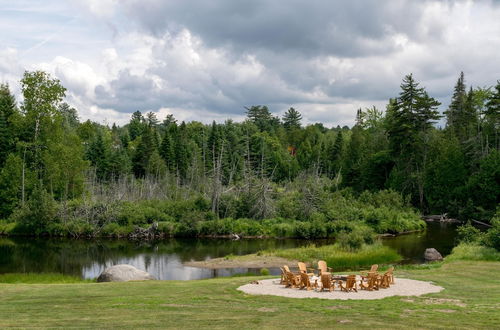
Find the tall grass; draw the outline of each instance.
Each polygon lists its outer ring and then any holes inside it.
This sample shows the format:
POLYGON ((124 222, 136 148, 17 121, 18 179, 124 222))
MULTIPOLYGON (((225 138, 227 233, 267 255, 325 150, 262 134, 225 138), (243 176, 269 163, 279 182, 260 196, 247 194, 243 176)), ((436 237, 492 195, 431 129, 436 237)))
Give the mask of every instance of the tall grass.
POLYGON ((293 259, 303 261, 307 263, 314 264, 319 260, 325 260, 330 268, 331 266, 335 271, 348 270, 354 270, 368 267, 374 264, 387 264, 396 262, 401 260, 401 256, 394 250, 388 247, 382 246, 381 244, 363 245, 359 250, 351 251, 342 248, 337 244, 318 247, 314 245, 290 249, 286 249, 269 251, 264 251, 260 254, 282 257, 288 259, 293 259))
POLYGON ((55 273, 8 273, 4 274, 0 274, 0 283, 18 284, 22 283, 27 284, 44 284, 67 283, 72 283, 93 282, 93 280, 84 280, 79 277, 55 273))
POLYGON ((446 257, 446 261, 466 260, 483 261, 500 261, 500 252, 493 248, 483 246, 475 244, 463 243, 453 248, 452 253, 446 257))

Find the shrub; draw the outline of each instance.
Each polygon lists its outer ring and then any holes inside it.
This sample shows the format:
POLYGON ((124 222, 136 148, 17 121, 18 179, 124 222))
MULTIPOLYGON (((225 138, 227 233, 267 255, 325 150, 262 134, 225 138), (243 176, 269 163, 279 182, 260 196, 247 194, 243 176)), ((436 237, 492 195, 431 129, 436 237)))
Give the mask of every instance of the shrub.
POLYGON ((466 224, 458 227, 457 230, 457 238, 458 242, 463 243, 474 243, 480 241, 482 235, 480 230, 471 225, 470 221, 466 224))
POLYGON ((493 248, 483 246, 476 244, 465 243, 461 243, 459 246, 454 247, 451 254, 444 259, 447 261, 464 260, 483 261, 500 261, 500 252, 493 248))
POLYGON ((30 198, 24 207, 16 210, 11 216, 11 220, 20 224, 20 228, 27 233, 31 233, 37 235, 47 233, 47 226, 50 222, 59 221, 56 217, 57 213, 57 205, 52 197, 41 184, 38 184, 33 191, 30 198))
POLYGON ((260 270, 260 274, 263 276, 267 276, 271 274, 270 273, 269 269, 265 268, 263 268, 260 270))
POLYGON ((483 244, 489 247, 495 248, 496 250, 500 251, 500 207, 498 207, 495 216, 493 217, 491 221, 492 227, 486 232, 482 238, 483 242, 483 244))

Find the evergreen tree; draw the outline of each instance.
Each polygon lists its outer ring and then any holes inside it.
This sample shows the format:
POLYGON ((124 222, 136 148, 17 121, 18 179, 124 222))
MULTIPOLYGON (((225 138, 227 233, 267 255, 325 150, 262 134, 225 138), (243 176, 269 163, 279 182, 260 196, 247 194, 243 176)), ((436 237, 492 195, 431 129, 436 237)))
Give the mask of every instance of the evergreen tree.
POLYGON ((246 108, 247 110, 247 115, 248 119, 254 123, 261 131, 270 131, 275 128, 279 125, 279 119, 273 116, 270 112, 267 106, 262 106, 251 106, 250 108, 246 108))
POLYGON ((462 119, 465 108, 466 100, 467 96, 466 89, 464 81, 464 74, 462 71, 455 86, 453 94, 451 103, 447 111, 445 111, 447 121, 447 125, 460 139, 460 130, 463 118, 462 119))
POLYGON ((146 127, 143 133, 140 137, 140 141, 135 151, 134 156, 132 160, 133 169, 134 173, 137 177, 144 177, 147 171, 151 155, 152 155, 155 150, 155 146, 153 134, 153 129, 146 127))
POLYGON ((165 162, 166 165, 169 170, 172 171, 175 169, 175 149, 173 141, 171 137, 171 133, 167 130, 164 135, 162 141, 160 148, 160 155, 165 162))
POLYGON ((98 132, 96 138, 89 146, 86 153, 86 157, 90 162, 95 169, 98 180, 105 180, 109 178, 109 157, 110 151, 108 145, 105 143, 102 132, 98 132))
POLYGON ((429 129, 434 121, 440 118, 437 109, 439 102, 428 96, 424 89, 419 87, 417 83, 410 74, 405 77, 401 86, 402 91, 397 99, 392 102, 388 108, 387 117, 387 131, 390 144, 390 148, 396 160, 396 170, 391 173, 393 185, 405 193, 411 194, 413 198, 417 199, 421 207, 423 207, 424 199, 424 188, 428 149, 428 137, 429 129))
POLYGON ((178 130, 176 142, 174 147, 176 160, 176 169, 181 179, 185 179, 186 178, 189 165, 189 159, 190 161, 188 146, 186 127, 186 123, 182 122, 178 130))
POLYGON ((144 118, 141 113, 140 111, 135 111, 132 115, 130 123, 128 125, 128 129, 130 138, 132 141, 134 140, 142 134, 144 130, 144 118))
POLYGON ((6 117, 3 111, 0 111, 0 168, 3 166, 8 155, 11 150, 12 140, 10 134, 8 125, 6 117))
POLYGON ((500 92, 500 80, 498 80, 493 92, 489 98, 486 104, 485 117, 485 125, 487 129, 488 143, 493 149, 500 150, 500 92))
POLYGON ((286 111, 283 117, 283 123, 284 127, 288 130, 293 129, 298 129, 301 127, 301 123, 302 117, 300 113, 292 107, 286 111))

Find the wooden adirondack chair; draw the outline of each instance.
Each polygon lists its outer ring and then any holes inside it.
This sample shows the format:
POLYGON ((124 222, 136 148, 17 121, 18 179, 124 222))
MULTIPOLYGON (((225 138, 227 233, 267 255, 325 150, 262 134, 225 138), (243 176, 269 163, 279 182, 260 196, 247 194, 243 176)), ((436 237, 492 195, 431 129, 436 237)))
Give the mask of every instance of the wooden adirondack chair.
POLYGON ((299 287, 301 283, 301 279, 300 275, 295 274, 289 271, 287 271, 285 270, 286 279, 285 286, 287 288, 295 288, 299 287))
POLYGON ((369 272, 367 276, 361 279, 359 285, 360 285, 360 289, 365 290, 371 291, 380 289, 379 288, 379 275, 375 272, 369 272))
POLYGON ((373 264, 370 269, 369 271, 361 271, 360 273, 362 277, 367 277, 369 272, 370 273, 377 272, 378 268, 378 264, 373 264))
POLYGON ((348 292, 353 291, 357 292, 356 277, 356 275, 348 275, 346 280, 345 285, 341 282, 343 281, 339 281, 339 286, 341 290, 342 291, 344 291, 348 292))
POLYGON ((302 273, 300 273, 300 280, 299 289, 303 289, 305 288, 309 291, 310 289, 311 291, 313 287, 315 288, 317 287, 317 283, 313 284, 311 284, 308 274, 302 273))
POLYGON ((318 275, 320 276, 325 273, 332 273, 333 271, 333 269, 329 267, 327 267, 327 263, 325 261, 321 260, 319 260, 318 263, 318 275))
POLYGON ((390 284, 394 284, 393 272, 394 268, 395 267, 390 267, 383 275, 379 276, 379 286, 382 288, 389 288, 390 286, 390 284))
POLYGON ((280 281, 280 285, 281 285, 285 284, 286 286, 286 273, 283 267, 280 267, 281 275, 280 281))
POLYGON ((308 274, 308 270, 314 271, 312 270, 315 270, 311 268, 307 268, 305 263, 301 262, 298 262, 298 266, 300 273, 304 273, 308 275, 309 276, 314 276, 314 274, 313 272, 309 272, 308 274))
POLYGON ((334 282, 330 273, 325 272, 323 273, 322 273, 320 277, 322 285, 321 289, 319 290, 322 291, 327 290, 331 292, 334 291, 334 282))

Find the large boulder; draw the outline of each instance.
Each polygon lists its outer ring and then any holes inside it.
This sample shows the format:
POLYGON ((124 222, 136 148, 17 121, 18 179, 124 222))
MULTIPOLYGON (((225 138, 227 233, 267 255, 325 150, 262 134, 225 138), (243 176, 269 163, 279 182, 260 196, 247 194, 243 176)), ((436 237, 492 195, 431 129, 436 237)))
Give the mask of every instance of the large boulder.
POLYGON ((428 248, 425 250, 424 257, 426 261, 442 261, 443 259, 442 255, 434 248, 428 248))
POLYGON ((146 272, 138 269, 130 265, 125 264, 121 264, 112 266, 104 270, 97 279, 97 282, 114 282, 135 281, 152 280, 156 280, 153 276, 146 272))

